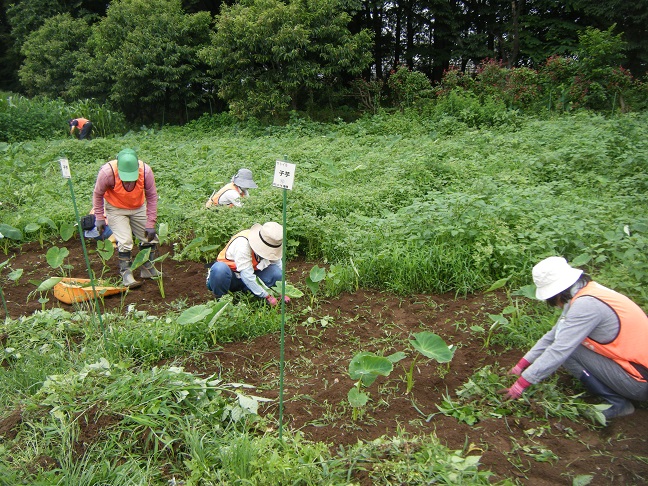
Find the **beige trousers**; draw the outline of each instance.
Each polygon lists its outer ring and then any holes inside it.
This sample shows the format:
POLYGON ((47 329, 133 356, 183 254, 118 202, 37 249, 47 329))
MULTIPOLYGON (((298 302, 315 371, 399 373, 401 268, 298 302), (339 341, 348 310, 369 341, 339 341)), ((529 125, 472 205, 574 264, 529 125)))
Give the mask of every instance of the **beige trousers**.
POLYGON ((128 252, 132 251, 134 244, 133 237, 137 238, 141 243, 150 245, 158 243, 157 235, 153 241, 147 242, 145 234, 145 229, 147 221, 146 208, 146 202, 141 207, 134 209, 125 209, 116 207, 105 201, 105 213, 109 222, 112 231, 118 243, 118 252, 128 252))

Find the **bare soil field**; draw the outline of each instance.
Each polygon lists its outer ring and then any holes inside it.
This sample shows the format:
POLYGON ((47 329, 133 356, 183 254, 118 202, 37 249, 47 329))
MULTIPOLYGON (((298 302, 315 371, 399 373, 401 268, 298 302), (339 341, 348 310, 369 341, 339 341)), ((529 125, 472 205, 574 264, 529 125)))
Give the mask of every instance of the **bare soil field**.
MULTIPOLYGON (((648 411, 643 403, 633 415, 615 420, 604 428, 564 419, 546 418, 530 404, 529 418, 493 417, 469 425, 439 412, 436 406, 467 382, 475 372, 486 365, 505 371, 519 359, 525 350, 505 351, 494 346, 484 350, 482 340, 468 329, 473 325, 488 326, 487 314, 498 314, 506 304, 503 294, 491 293, 457 297, 453 295, 411 295, 405 297, 369 289, 361 289, 332 298, 319 298, 310 310, 308 296, 295 300, 285 307, 290 324, 285 337, 284 397, 283 427, 302 431, 308 439, 330 444, 331 449, 398 434, 433 434, 450 449, 470 449, 481 455, 481 468, 493 471, 495 481, 507 478, 525 485, 571 485, 577 475, 592 475, 591 485, 638 485, 648 483, 648 411), (349 361, 359 350, 388 354, 401 350, 413 332, 432 331, 458 348, 450 365, 445 367, 424 358, 416 362, 413 392, 406 394, 405 372, 413 357, 410 352, 389 377, 381 378, 369 389, 372 399, 361 419, 353 421, 346 396, 353 383, 348 374, 349 361), (542 456, 537 452, 549 450, 552 454, 542 456)), ((188 371, 201 375, 218 373, 257 387, 257 395, 278 399, 280 333, 241 342, 225 344, 198 357, 176 357, 188 371)), ((206 270, 204 263, 166 259, 162 265, 166 298, 162 300, 157 284, 149 281, 125 294, 105 298, 106 309, 124 313, 130 304, 156 315, 175 308, 178 301, 191 306, 213 298, 204 285, 206 270)), ((30 243, 9 254, 12 268, 23 268, 24 274, 17 285, 2 281, 11 319, 42 309, 30 280, 42 281, 53 274, 38 243, 30 243)), ((298 260, 287 262, 287 281, 301 287, 315 262, 298 260)), ((70 251, 69 263, 74 267, 73 276, 88 277, 79 241, 64 244, 70 251)), ((4 411, 0 434, 14 426, 19 417, 4 411)), ((370 484, 365 466, 359 463, 353 480, 362 484, 370 484)), ((83 432, 86 444, 97 438, 102 426, 95 424, 83 432)), ((560 377, 558 385, 581 392, 566 374, 560 377)), ((262 413, 278 417, 278 403, 274 400, 262 413)), ((45 306, 71 308, 51 297, 45 306)), ((116 261, 111 261, 110 278, 118 278, 116 261)), ((96 272, 102 270, 91 256, 96 272)), ((174 251, 163 247, 161 253, 174 251)))

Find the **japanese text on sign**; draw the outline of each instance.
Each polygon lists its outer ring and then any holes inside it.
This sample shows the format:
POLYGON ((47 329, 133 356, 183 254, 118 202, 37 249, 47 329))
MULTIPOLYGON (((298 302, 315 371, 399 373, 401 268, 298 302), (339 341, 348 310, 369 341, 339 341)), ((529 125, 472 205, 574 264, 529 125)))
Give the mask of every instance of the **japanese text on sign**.
POLYGON ((277 160, 276 162, 274 178, 272 186, 285 189, 292 190, 293 185, 294 181, 295 165, 284 161, 277 160))
POLYGON ((68 159, 66 158, 62 158, 60 159, 59 160, 60 164, 62 173, 62 177, 66 179, 70 179, 71 177, 70 169, 68 159))

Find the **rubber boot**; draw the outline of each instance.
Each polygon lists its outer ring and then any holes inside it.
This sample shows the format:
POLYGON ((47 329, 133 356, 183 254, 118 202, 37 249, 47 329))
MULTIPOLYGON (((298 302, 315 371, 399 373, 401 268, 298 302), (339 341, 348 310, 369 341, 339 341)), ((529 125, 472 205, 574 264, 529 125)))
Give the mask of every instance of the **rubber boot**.
POLYGON ((584 369, 579 378, 589 393, 601 397, 612 406, 601 412, 607 420, 617 417, 629 415, 633 413, 635 409, 631 401, 617 393, 606 385, 593 375, 584 369))
POLYGON ((119 266, 120 275, 122 276, 122 285, 129 288, 133 288, 141 285, 141 282, 136 281, 132 273, 131 267, 131 252, 118 252, 119 266))
POLYGON ((157 245, 153 244, 153 245, 140 246, 140 251, 146 248, 150 248, 149 260, 142 264, 140 268, 140 274, 141 278, 148 279, 160 277, 162 275, 154 266, 152 262, 157 256, 157 245))

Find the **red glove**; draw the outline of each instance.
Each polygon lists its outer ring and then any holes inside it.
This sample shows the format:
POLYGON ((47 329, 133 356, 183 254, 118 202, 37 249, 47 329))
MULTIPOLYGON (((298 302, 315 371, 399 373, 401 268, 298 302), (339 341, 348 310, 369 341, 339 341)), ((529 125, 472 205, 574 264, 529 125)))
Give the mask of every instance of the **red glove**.
POLYGON ((531 385, 527 380, 520 376, 518 379, 510 388, 506 389, 499 390, 498 393, 504 395, 504 399, 507 400, 519 399, 522 395, 524 391, 527 387, 531 385))
POLYGON ((512 375, 520 376, 523 371, 531 364, 529 361, 524 358, 523 358, 512 368, 511 368, 507 374, 512 375))
POLYGON ((265 297, 265 300, 272 306, 276 306, 278 302, 276 298, 269 294, 265 297))

